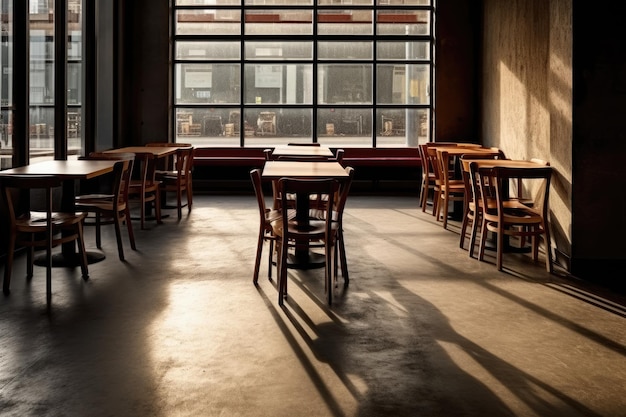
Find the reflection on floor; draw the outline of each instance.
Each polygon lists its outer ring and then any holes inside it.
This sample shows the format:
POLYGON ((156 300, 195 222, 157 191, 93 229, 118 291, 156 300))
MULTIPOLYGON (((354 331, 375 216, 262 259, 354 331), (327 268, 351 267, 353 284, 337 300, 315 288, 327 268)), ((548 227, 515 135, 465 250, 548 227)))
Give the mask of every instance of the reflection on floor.
MULTIPOLYGON (((535 265, 524 255, 507 255, 504 272, 497 272, 491 256, 480 263, 458 247, 458 223, 447 231, 419 209, 417 197, 350 197, 344 222, 351 281, 348 289, 339 284, 332 309, 324 304, 323 270, 290 272, 289 295, 283 310, 278 307, 275 282, 266 280, 267 259, 264 255, 259 288, 251 284, 258 218, 255 199, 251 196, 196 196, 193 211, 179 223, 174 215, 148 230, 136 230, 138 251, 127 250, 127 263, 118 261, 113 231, 107 228, 104 243, 105 261, 90 266, 90 281, 82 282, 79 270, 55 269, 51 310, 45 308, 44 268, 37 268, 31 283, 24 280, 24 256, 18 258, 10 297, 0 297, 0 414, 11 416, 556 416, 626 416, 626 308, 622 300, 546 273, 541 262, 535 265)), ((93 232, 89 229, 87 247, 95 248, 93 232)))

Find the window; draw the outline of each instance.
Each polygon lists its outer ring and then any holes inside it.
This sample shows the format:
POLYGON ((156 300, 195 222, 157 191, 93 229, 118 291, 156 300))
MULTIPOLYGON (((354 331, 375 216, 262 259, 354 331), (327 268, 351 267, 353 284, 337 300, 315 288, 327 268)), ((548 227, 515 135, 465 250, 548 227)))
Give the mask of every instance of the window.
POLYGON ((314 141, 333 146, 413 146, 430 140, 432 113, 434 3, 430 0, 177 0, 173 14, 174 34, 174 118, 175 140, 202 146, 270 146, 297 141, 314 141))

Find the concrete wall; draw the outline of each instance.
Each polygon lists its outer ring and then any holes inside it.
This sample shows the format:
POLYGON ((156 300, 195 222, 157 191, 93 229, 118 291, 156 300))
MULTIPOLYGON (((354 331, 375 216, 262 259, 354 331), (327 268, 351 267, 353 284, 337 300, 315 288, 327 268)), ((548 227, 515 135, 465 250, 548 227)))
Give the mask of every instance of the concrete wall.
POLYGON ((482 68, 482 137, 484 145, 500 147, 509 158, 520 159, 540 158, 550 161, 555 171, 550 201, 552 228, 557 261, 569 269, 572 241, 571 225, 572 220, 572 0, 485 0, 483 9, 482 68))

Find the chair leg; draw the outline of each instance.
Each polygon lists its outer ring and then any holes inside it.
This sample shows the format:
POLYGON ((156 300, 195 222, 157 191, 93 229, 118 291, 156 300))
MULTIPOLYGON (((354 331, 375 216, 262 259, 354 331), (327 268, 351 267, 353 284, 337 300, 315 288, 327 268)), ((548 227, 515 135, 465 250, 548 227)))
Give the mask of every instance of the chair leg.
POLYGON ((268 265, 268 280, 271 281, 272 279, 272 272, 274 249, 274 240, 269 240, 269 244, 268 265))
POLYGON ((12 231, 9 241, 5 263, 5 266, 3 282, 3 292, 6 296, 10 294, 10 283, 12 271, 14 257, 15 243, 15 239, 16 239, 15 235, 12 231))
POLYGON ((285 281, 287 280, 287 245, 284 245, 282 241, 277 242, 280 258, 279 265, 278 284, 277 282, 278 292, 278 302, 279 306, 284 306, 284 298, 286 290, 286 285, 285 281))
MULTIPOLYGON (((257 249, 256 253, 254 270, 253 275, 253 284, 257 286, 261 259, 264 240, 264 231, 263 227, 260 228, 257 243, 257 249)), ((271 269, 271 264, 270 267, 271 269)))
POLYGON ((333 267, 332 263, 333 255, 333 248, 332 241, 326 241, 325 250, 325 258, 326 256, 325 265, 325 275, 326 285, 325 283, 327 293, 328 303, 329 306, 332 305, 333 285, 333 273, 332 275, 333 267))
POLYGON ((339 229, 339 238, 338 242, 340 258, 342 273, 344 280, 344 287, 347 287, 349 282, 349 277, 347 261, 343 231, 339 229))
POLYGON ((502 269, 502 258, 503 254, 504 238, 504 230, 503 228, 499 226, 498 228, 497 237, 496 260, 497 271, 501 271, 502 269))
POLYGON ((142 231, 143 229, 144 231, 145 227, 146 207, 145 194, 146 193, 141 193, 140 198, 140 227, 142 231))
POLYGON ((479 248, 479 260, 482 261, 484 260, 484 256, 486 243, 487 231, 487 224, 485 220, 483 218, 481 229, 481 234, 479 248))
POLYGON ((177 211, 178 219, 180 220, 182 217, 182 190, 178 187, 176 192, 177 196, 177 211))
POLYGON ((126 223, 127 228, 130 242, 132 251, 133 250, 137 250, 135 242, 133 227, 132 226, 130 210, 129 206, 127 205, 124 212, 124 219, 126 223))
POLYGON ((32 278, 33 276, 34 252, 34 247, 30 245, 27 249, 27 273, 26 275, 28 279, 32 278))
POLYGON ((467 229, 471 215, 468 208, 467 210, 466 208, 463 218, 461 226, 459 247, 464 250, 464 246, 466 235, 467 229))
POLYGON ((83 278, 86 281, 89 277, 88 268, 88 264, 85 247, 84 242, 84 232, 83 223, 79 223, 77 226, 77 230, 78 240, 77 244, 79 252, 80 258, 81 270, 83 278))
POLYGON ((161 193, 159 189, 157 189, 154 193, 155 198, 153 202, 154 205, 155 215, 156 220, 157 224, 162 224, 161 201, 161 193))
POLYGON ((118 249, 118 255, 120 260, 124 262, 124 254, 122 241, 121 234, 121 220, 119 215, 115 215, 114 225, 115 229, 116 238, 118 249))
POLYGON ((547 271, 551 273, 553 272, 552 259, 551 244, 551 240, 549 228, 548 224, 544 221, 542 225, 544 232, 545 255, 546 257, 546 267, 547 271))
POLYGON ((473 257, 475 249, 476 237, 478 229, 479 222, 479 218, 478 213, 475 213, 474 216, 472 223, 472 228, 470 238, 469 249, 468 247, 470 257, 473 257))

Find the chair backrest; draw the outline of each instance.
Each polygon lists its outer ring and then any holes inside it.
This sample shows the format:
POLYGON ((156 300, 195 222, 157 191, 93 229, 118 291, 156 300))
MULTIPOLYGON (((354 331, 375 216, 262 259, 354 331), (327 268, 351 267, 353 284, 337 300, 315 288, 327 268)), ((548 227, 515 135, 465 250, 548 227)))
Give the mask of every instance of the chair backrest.
POLYGON ((176 150, 176 159, 174 168, 177 172, 177 174, 179 181, 186 181, 191 174, 192 169, 193 165, 193 157, 194 147, 184 147, 176 150))
POLYGON ((335 151, 334 161, 335 159, 339 164, 343 164, 343 158, 345 153, 344 149, 340 148, 335 151))
POLYGON ((545 218, 547 218, 548 201, 552 170, 551 166, 545 166, 534 168, 518 168, 502 167, 498 166, 493 168, 492 177, 495 182, 496 194, 499 204, 509 198, 508 189, 512 180, 524 183, 518 187, 524 187, 532 192, 532 210, 540 214, 545 218))
POLYGON ((460 159, 462 175, 465 190, 465 194, 469 199, 466 204, 471 201, 480 202, 480 190, 476 181, 471 172, 470 165, 472 161, 483 159, 500 159, 500 152, 495 152, 480 154, 463 154, 460 159))
POLYGON ((257 200, 259 211, 261 224, 265 224, 265 214, 267 211, 266 207, 264 194, 262 188, 261 170, 257 168, 250 171, 250 175, 257 200))
POLYGON ((427 162, 427 167, 429 171, 433 173, 437 184, 441 185, 440 174, 437 159, 437 149, 433 147, 426 147, 426 152, 425 154, 427 162))
POLYGON ((143 185, 149 186, 155 183, 156 167, 156 162, 157 160, 154 154, 150 152, 136 152, 135 155, 135 166, 139 165, 139 175, 137 179, 140 180, 143 185))
POLYGON ((113 171, 112 193, 115 197, 113 201, 113 211, 121 210, 128 201, 128 193, 131 177, 133 164, 134 160, 122 159, 115 163, 113 171))
POLYGON ((338 198, 335 206, 335 210, 338 214, 339 217, 342 217, 343 213, 354 176, 354 171, 355 171, 353 167, 346 167, 345 170, 348 174, 348 178, 343 180, 339 183, 338 198))
MULTIPOLYGON (((305 199, 306 202, 311 201, 311 196, 318 196, 324 194, 328 196, 328 200, 324 210, 325 212, 323 217, 326 222, 326 236, 329 236, 332 219, 332 213, 335 202, 336 195, 339 188, 339 184, 337 180, 327 178, 319 179, 310 179, 280 178, 278 185, 281 193, 282 207, 289 207, 288 195, 295 195, 296 201, 296 207, 298 207, 300 199, 305 199)), ((288 224, 288 210, 283 210, 282 213, 284 228, 284 238, 289 239, 297 233, 292 233, 286 225, 288 224)), ((309 213, 297 211, 296 220, 301 221, 308 221, 309 213), (301 219, 297 216, 305 216, 307 219, 301 219)))
POLYGON ((265 149, 264 149, 263 153, 264 151, 265 160, 268 161, 272 160, 273 149, 269 148, 265 149))
POLYGON ((17 217, 25 211, 19 206, 20 201, 14 201, 12 189, 24 190, 43 189, 46 191, 45 203, 46 213, 46 220, 49 228, 51 225, 52 197, 51 189, 61 186, 62 182, 58 177, 47 175, 14 175, 10 176, 0 176, 0 186, 7 213, 8 213, 11 224, 15 224, 17 217))

